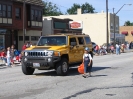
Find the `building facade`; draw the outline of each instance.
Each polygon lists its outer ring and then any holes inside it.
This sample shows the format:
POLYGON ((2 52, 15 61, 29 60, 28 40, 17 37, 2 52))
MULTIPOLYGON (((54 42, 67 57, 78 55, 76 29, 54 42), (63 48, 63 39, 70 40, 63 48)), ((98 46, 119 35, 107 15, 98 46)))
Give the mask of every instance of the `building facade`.
MULTIPOLYGON (((82 33, 89 34, 93 42, 98 43, 96 44, 101 45, 105 43, 106 43, 107 39, 106 41, 107 36, 106 29, 107 25, 106 27, 106 13, 102 11, 101 13, 94 13, 82 14, 81 9, 78 9, 77 12, 77 14, 73 15, 67 15, 53 16, 51 17, 64 19, 67 18, 72 19, 74 21, 81 21, 83 22, 83 26, 82 33)), ((110 37, 111 33, 114 33, 114 29, 115 27, 116 28, 115 31, 115 33, 119 34, 119 18, 120 17, 116 16, 115 21, 116 23, 114 28, 114 25, 113 26, 114 22, 113 15, 114 14, 108 13, 109 18, 108 21, 109 25, 108 23, 109 29, 109 41, 110 43, 113 38, 110 37)))
POLYGON ((21 50, 23 44, 26 42, 30 41, 34 43, 41 35, 42 29, 42 9, 43 5, 42 0, 8 0, 0 0, 0 37, 1 43, 0 41, 0 46, 3 46, 5 48, 12 46, 10 45, 15 45, 15 48, 19 50, 21 50))
POLYGON ((126 35, 125 36, 125 41, 130 42, 128 43, 133 42, 133 26, 121 26, 120 29, 120 34, 126 35))
POLYGON ((74 20, 66 18, 64 19, 49 17, 43 17, 43 30, 42 35, 47 35, 59 33, 77 33, 81 34, 82 33, 82 29, 73 29, 69 28, 69 22, 73 21, 74 20))

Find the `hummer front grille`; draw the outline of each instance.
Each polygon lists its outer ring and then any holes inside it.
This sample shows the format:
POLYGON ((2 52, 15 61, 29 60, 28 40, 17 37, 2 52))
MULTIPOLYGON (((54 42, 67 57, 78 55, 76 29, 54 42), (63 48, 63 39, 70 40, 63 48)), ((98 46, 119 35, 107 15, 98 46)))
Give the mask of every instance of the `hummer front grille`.
POLYGON ((42 57, 46 56, 46 52, 27 52, 29 57, 42 57))

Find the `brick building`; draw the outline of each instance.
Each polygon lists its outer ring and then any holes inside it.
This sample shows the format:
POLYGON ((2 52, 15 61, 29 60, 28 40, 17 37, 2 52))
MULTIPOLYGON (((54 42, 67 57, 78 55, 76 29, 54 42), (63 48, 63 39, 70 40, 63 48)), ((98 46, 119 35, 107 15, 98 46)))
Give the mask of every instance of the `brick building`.
POLYGON ((16 48, 17 49, 21 50, 22 46, 24 43, 25 42, 30 41, 34 43, 35 42, 36 42, 41 35, 42 29, 42 11, 43 5, 42 0, 0 0, 0 46, 6 48, 11 45, 14 44, 16 48), (23 31, 24 29, 24 33, 23 31))
POLYGON ((128 43, 133 42, 133 26, 121 26, 120 29, 120 33, 125 35, 125 41, 130 42, 128 43))

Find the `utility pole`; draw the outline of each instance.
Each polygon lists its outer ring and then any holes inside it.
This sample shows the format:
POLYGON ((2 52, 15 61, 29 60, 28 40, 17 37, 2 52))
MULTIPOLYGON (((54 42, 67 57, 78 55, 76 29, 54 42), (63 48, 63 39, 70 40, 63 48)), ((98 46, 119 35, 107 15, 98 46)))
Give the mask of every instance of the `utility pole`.
POLYGON ((26 33, 25 28, 25 12, 26 14, 25 7, 25 0, 23 0, 23 41, 25 44, 25 31, 26 33))
POLYGON ((113 7, 113 11, 114 23, 113 21, 114 25, 113 23, 114 30, 113 28, 114 32, 114 44, 113 42, 115 48, 116 39, 115 41, 115 27, 116 29, 115 20, 116 14, 114 12, 115 7, 114 9, 113 7))
POLYGON ((107 32, 106 36, 107 34, 106 40, 107 38, 107 53, 108 51, 109 40, 109 36, 108 25, 108 0, 106 0, 106 34, 107 32))

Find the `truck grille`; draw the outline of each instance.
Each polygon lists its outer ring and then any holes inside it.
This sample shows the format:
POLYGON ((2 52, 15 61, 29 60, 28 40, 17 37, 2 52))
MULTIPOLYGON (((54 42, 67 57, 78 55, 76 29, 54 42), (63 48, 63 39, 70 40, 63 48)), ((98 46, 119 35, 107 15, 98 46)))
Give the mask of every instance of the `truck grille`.
POLYGON ((46 52, 27 52, 29 57, 42 57, 46 56, 46 52))

